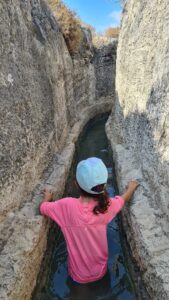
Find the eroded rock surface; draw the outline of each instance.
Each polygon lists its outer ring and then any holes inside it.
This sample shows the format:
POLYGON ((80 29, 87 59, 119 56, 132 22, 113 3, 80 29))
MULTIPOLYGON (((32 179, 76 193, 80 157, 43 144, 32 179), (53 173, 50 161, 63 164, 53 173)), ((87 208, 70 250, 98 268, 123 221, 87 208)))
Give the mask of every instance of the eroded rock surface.
MULTIPOLYGON (((83 29, 83 37, 81 49, 77 56, 71 57, 57 23, 55 19, 44 0, 31 0, 27 1, 13 0, 0 1, 0 37, 1 41, 0 52, 1 61, 0 78, 1 123, 0 136, 1 141, 0 146, 0 170, 1 174, 0 185, 0 229, 1 233, 0 240, 0 278, 1 284, 0 299, 7 300, 17 300, 30 299, 46 244, 47 222, 38 213, 38 204, 42 197, 42 190, 47 184, 56 191, 56 197, 61 197, 72 160, 76 141, 80 132, 87 121, 101 112, 110 111, 113 103, 112 95, 109 91, 100 97, 96 96, 96 89, 97 79, 95 75, 95 66, 93 62, 94 54, 90 39, 90 34, 83 29)), ((115 77, 113 73, 110 80, 115 77)))
POLYGON ((101 48, 95 49, 94 63, 95 65, 96 86, 96 98, 99 99, 100 97, 104 97, 108 95, 113 98, 115 94, 115 76, 116 72, 114 71, 116 67, 116 49, 117 41, 115 41, 110 44, 102 46, 101 48))
POLYGON ((125 5, 120 36, 118 45, 117 58, 117 70, 116 85, 117 95, 115 107, 107 126, 107 132, 113 148, 118 182, 121 192, 128 181, 134 178, 140 179, 141 186, 135 194, 133 203, 129 208, 124 211, 124 224, 134 257, 141 269, 151 299, 169 299, 169 262, 168 258, 169 248, 169 208, 168 204, 169 186, 169 96, 168 92, 169 88, 168 74, 169 66, 169 39, 168 35, 169 27, 169 10, 168 1, 164 1, 128 0, 125 5))

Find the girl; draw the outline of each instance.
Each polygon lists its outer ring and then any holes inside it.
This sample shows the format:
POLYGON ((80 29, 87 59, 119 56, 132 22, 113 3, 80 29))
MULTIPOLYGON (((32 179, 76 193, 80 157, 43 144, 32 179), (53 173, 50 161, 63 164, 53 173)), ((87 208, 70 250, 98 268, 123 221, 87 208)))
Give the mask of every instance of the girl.
POLYGON ((71 278, 78 283, 87 283, 96 281, 102 278, 107 273, 108 252, 107 237, 106 233, 107 225, 117 214, 123 207, 126 202, 130 200, 134 192, 139 185, 137 181, 130 181, 126 191, 120 196, 116 196, 110 199, 106 191, 106 185, 108 177, 107 169, 101 159, 94 157, 82 161, 78 164, 76 172, 76 183, 80 192, 80 198, 73 198, 69 197, 58 200, 54 202, 49 202, 53 199, 53 194, 46 190, 44 193, 44 199, 40 205, 40 213, 49 217, 53 220, 60 226, 66 241, 68 253, 68 271, 71 278))

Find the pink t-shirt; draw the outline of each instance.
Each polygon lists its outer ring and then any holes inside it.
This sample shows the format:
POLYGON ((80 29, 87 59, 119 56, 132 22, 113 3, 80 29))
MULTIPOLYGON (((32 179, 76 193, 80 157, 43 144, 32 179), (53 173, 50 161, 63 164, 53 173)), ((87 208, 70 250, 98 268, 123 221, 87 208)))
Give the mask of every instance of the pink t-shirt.
POLYGON ((103 277, 107 270, 108 253, 107 234, 106 232, 108 223, 114 218, 124 205, 124 200, 119 195, 114 198, 111 198, 110 205, 106 213, 96 215, 92 212, 97 203, 93 200, 87 203, 82 202, 82 198, 71 198, 69 197, 58 200, 54 202, 43 202, 40 207, 41 214, 49 217, 53 220, 60 226, 66 240, 68 253, 68 268, 69 274, 76 282, 83 283, 95 281, 103 277))

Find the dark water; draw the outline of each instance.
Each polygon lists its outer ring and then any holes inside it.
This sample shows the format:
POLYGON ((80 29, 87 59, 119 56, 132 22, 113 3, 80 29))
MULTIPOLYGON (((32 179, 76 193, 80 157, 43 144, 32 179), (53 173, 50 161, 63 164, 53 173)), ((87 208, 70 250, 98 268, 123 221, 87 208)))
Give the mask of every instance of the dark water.
MULTIPOLYGON (((48 244, 50 249, 46 255, 48 259, 43 264, 42 276, 39 278, 38 291, 33 295, 33 300, 111 300, 115 299, 120 300, 132 300, 136 299, 134 289, 134 285, 127 268, 127 263, 122 248, 118 216, 109 225, 107 230, 109 251, 108 271, 108 275, 103 279, 98 282, 84 285, 73 284, 69 278, 68 280, 67 261, 67 254, 65 241, 63 236, 56 225, 54 225, 50 233, 48 244), (53 242, 54 246, 50 247, 53 242), (55 238, 57 233, 57 239, 55 238)), ((77 152, 75 156, 75 161, 71 171, 65 191, 65 195, 78 196, 73 183, 73 176, 75 171, 75 167, 78 161, 93 156, 101 158, 107 166, 109 174, 108 186, 107 188, 110 196, 114 196, 117 191, 115 187, 115 180, 112 168, 112 154, 109 148, 104 128, 107 116, 101 116, 100 118, 91 122, 85 129, 79 140, 77 147, 77 152)))

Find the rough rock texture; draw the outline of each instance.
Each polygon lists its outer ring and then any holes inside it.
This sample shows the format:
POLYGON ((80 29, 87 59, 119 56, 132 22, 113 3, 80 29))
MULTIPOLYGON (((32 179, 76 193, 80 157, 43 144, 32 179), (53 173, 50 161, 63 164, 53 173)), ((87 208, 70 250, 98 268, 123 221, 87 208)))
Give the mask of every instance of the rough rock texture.
POLYGON ((96 99, 109 95, 109 96, 114 97, 115 95, 115 77, 116 71, 115 73, 116 65, 116 57, 117 41, 113 41, 111 44, 105 45, 95 50, 94 62, 95 66, 96 86, 96 99))
POLYGON ((144 0, 128 0, 125 5, 120 36, 118 44, 117 59, 117 69, 116 86, 117 94, 115 108, 107 125, 107 131, 114 153, 114 158, 120 192, 124 188, 128 180, 135 178, 140 179, 141 185, 135 194, 133 204, 124 211, 124 223, 126 227, 127 236, 130 243, 133 254, 143 274, 143 278, 146 284, 151 299, 169 299, 169 205, 168 201, 169 189, 169 83, 168 79, 169 61, 169 39, 168 35, 169 27, 169 8, 167 0, 154 0, 150 1, 144 0))
POLYGON ((46 183, 56 191, 56 197, 61 197, 72 159, 76 140, 85 123, 97 114, 111 110, 113 100, 109 91, 96 100, 95 92, 96 86, 95 65, 91 62, 94 54, 89 35, 82 28, 84 36, 80 52, 76 57, 71 58, 62 35, 56 21, 44 0, 0 0, 0 37, 1 41, 0 52, 0 96, 1 106, 0 117, 1 121, 0 136, 0 217, 0 284, 1 288, 0 295, 0 300, 18 300, 29 299, 36 282, 36 278, 44 251, 46 243, 47 223, 38 213, 38 204, 42 197, 41 191, 46 183))

